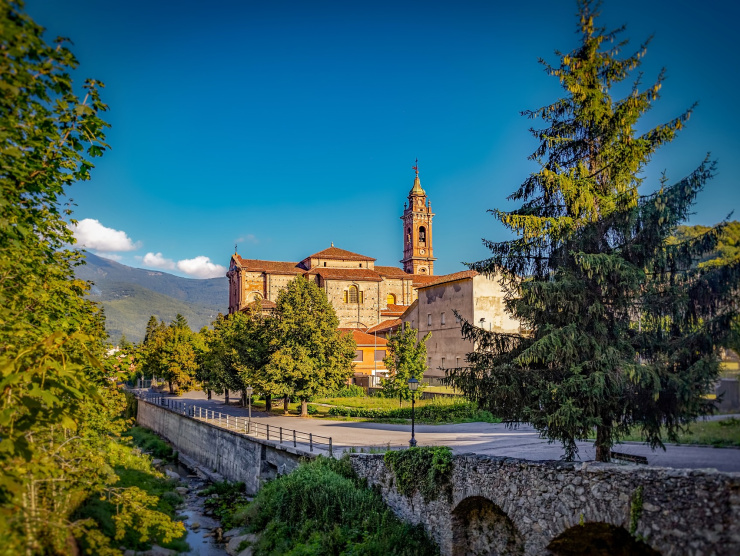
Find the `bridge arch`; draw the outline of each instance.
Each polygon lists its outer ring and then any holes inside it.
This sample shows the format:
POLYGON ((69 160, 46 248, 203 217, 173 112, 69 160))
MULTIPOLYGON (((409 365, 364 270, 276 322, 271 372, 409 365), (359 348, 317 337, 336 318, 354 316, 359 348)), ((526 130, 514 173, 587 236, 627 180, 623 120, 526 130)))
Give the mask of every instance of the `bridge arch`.
POLYGON ((521 534, 507 514, 497 505, 487 498, 480 496, 471 496, 460 501, 451 513, 453 545, 452 556, 477 556, 518 555, 523 554, 523 539, 521 534))
POLYGON ((555 556, 660 556, 660 553, 644 542, 635 538, 623 527, 601 522, 588 522, 581 525, 575 525, 567 529, 554 538, 547 546, 548 554, 555 556))

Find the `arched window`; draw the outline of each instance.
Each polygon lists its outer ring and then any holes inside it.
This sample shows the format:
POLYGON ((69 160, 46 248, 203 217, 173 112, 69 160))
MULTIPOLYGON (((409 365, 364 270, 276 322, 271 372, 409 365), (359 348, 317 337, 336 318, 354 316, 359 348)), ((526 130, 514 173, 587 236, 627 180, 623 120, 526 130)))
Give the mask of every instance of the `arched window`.
POLYGON ((396 298, 394 294, 390 293, 387 296, 387 304, 389 305, 396 304, 396 298))
POLYGON ((411 243, 412 242, 412 238, 411 229, 410 226, 407 230, 407 243, 411 243))
POLYGON ((419 242, 423 244, 424 243, 426 242, 426 231, 424 226, 419 227, 419 242))
POLYGON ((419 269, 419 273, 422 274, 426 274, 426 268, 423 267, 419 269))
POLYGON ((355 286, 351 286, 349 289, 349 303, 358 303, 358 288, 355 286))

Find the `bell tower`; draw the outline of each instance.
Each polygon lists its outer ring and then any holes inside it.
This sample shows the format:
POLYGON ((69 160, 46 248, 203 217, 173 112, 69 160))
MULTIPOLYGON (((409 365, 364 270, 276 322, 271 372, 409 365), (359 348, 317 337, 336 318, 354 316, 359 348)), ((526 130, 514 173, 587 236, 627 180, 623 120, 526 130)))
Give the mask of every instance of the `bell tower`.
POLYGON ((433 269, 434 261, 432 243, 432 219, 434 215, 426 195, 420 184, 417 159, 416 164, 413 168, 415 172, 414 184, 408 196, 408 204, 405 204, 403 214, 401 218, 403 222, 403 259, 399 262, 403 263, 404 272, 423 275, 433 275, 433 269))

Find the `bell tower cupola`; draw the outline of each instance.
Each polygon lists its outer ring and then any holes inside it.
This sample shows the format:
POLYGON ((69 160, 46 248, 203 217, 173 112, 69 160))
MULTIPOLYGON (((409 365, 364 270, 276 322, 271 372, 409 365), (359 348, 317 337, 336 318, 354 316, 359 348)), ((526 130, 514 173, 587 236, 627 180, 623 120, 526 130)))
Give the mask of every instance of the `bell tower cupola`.
POLYGON ((405 272, 424 275, 433 275, 433 268, 434 262, 432 242, 432 221, 434 214, 427 196, 420 183, 417 158, 414 168, 415 174, 413 186, 408 196, 408 203, 405 207, 401 218, 403 222, 403 257, 401 261, 405 272))

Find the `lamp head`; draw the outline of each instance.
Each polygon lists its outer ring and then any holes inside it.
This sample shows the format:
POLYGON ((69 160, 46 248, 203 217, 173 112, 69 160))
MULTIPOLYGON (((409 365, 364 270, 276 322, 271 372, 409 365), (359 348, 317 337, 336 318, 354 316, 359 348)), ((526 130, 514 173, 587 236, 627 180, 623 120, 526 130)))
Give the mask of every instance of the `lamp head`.
POLYGON ((419 381, 413 377, 408 380, 408 384, 409 388, 412 392, 416 391, 419 385, 419 381))
POLYGON ((251 386, 247 386, 246 390, 247 396, 251 397, 253 392, 253 388, 251 386))

